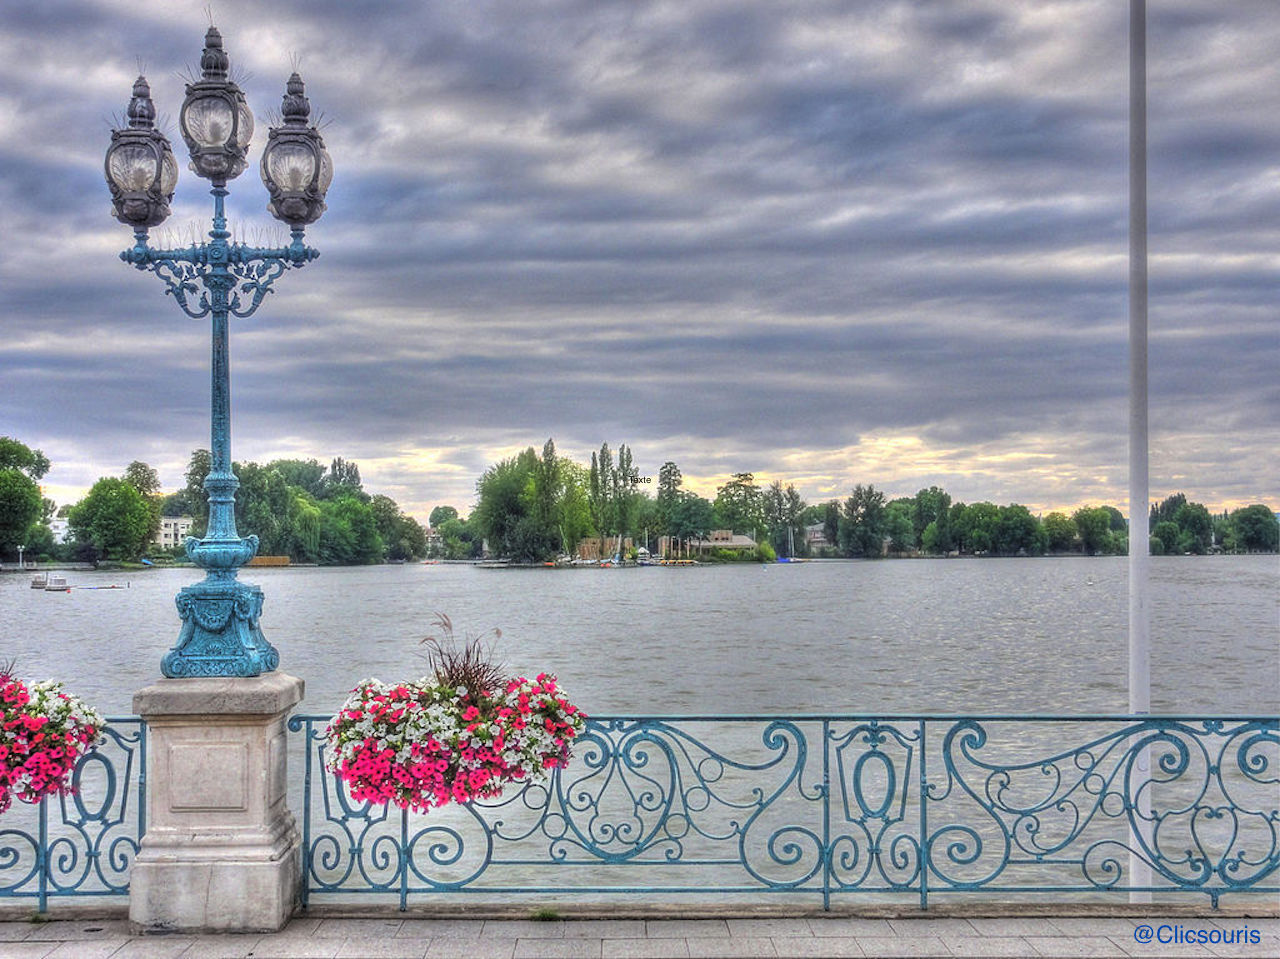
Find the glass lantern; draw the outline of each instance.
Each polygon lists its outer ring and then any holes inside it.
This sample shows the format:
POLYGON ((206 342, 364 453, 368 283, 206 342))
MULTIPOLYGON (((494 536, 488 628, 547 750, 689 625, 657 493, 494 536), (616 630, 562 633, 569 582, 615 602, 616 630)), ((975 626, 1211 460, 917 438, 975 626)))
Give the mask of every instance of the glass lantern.
POLYGON ((310 105, 304 94, 304 83, 296 71, 288 80, 281 110, 283 126, 270 128, 268 142, 261 161, 261 177, 271 197, 267 209, 273 216, 296 229, 316 221, 326 210, 324 198, 333 176, 332 162, 318 130, 308 124, 310 105))
POLYGON ((218 30, 211 26, 206 34, 204 50, 201 57, 202 79, 186 87, 186 96, 180 112, 180 125, 191 156, 190 168, 198 175, 220 185, 240 175, 247 166, 246 156, 254 127, 253 116, 239 87, 228 79, 229 60, 222 48, 222 39, 218 30))
POLYGON ((128 128, 112 131, 112 141, 107 151, 104 166, 107 183, 111 191, 115 217, 138 231, 157 226, 168 217, 178 175, 177 163, 167 139, 163 133, 154 128, 155 110, 145 76, 139 76, 133 87, 133 95, 126 113, 128 128))

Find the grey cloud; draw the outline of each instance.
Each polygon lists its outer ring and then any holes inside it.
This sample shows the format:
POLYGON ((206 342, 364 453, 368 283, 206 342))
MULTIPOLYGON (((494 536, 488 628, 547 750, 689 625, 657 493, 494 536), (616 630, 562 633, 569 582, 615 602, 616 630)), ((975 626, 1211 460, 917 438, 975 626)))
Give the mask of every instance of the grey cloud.
MULTIPOLYGON (((338 168, 327 215, 307 233, 322 259, 282 279, 257 318, 232 325, 236 457, 339 455, 385 462, 364 477, 402 492, 407 504, 468 503, 475 477, 504 450, 554 437, 563 451, 628 442, 653 470, 670 457, 691 475, 743 469, 811 476, 812 489, 875 478, 908 493, 937 475, 972 497, 1029 501, 1123 500, 1127 379, 1125 9, 1105 0, 1056 9, 1028 2, 589 2, 359 5, 291 0, 272 7, 230 0, 215 13, 260 125, 256 153, 295 51, 338 168), (909 435, 923 443, 920 462, 870 460, 876 440, 909 435), (1049 473, 994 467, 1000 455, 1049 449, 1049 473), (413 472, 418 453, 439 465, 413 472)), ((9 29, 34 64, 0 66, 0 93, 19 105, 20 127, 0 128, 0 229, 33 242, 0 255, 0 364, 8 400, 3 428, 67 463, 101 459, 97 472, 54 481, 86 485, 131 449, 180 465, 207 433, 207 329, 182 317, 156 281, 117 262, 130 233, 110 219, 100 166, 111 116, 123 111, 141 53, 162 114, 175 115, 205 24, 144 0, 126 15, 96 4, 33 8, 9 29), (95 82, 77 90, 71 82, 91 49, 95 82)), ((1277 72, 1272 51, 1280 29, 1266 6, 1183 0, 1150 7, 1153 484, 1175 475, 1232 498, 1276 495, 1267 453, 1279 442, 1274 257, 1277 72)), ((232 185, 232 222, 269 233, 255 167, 232 185)), ((174 234, 207 231, 205 186, 183 170, 174 234)))

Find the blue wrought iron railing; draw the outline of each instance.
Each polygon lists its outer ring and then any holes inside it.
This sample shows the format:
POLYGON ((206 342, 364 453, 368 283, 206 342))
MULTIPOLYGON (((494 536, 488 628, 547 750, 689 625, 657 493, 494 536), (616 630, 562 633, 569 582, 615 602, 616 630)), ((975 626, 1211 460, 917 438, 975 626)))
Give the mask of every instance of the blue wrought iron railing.
POLYGON ((38 912, 45 912, 50 896, 127 896, 129 871, 145 829, 146 730, 140 718, 132 717, 108 717, 104 742, 79 759, 72 777, 73 794, 30 805, 16 801, 0 818, 0 897, 34 898, 38 912))
POLYGON ((397 896, 402 910, 411 898, 459 894, 642 894, 647 898, 692 894, 729 899, 787 894, 807 896, 824 908, 861 897, 895 896, 925 908, 934 897, 959 893, 995 900, 1054 894, 1208 896, 1215 909, 1224 895, 1280 893, 1280 717, 974 716, 595 717, 578 741, 573 762, 548 782, 511 788, 497 799, 418 814, 352 801, 341 783, 325 770, 324 715, 292 718, 307 747, 301 817, 304 845, 304 900, 366 894, 397 896))

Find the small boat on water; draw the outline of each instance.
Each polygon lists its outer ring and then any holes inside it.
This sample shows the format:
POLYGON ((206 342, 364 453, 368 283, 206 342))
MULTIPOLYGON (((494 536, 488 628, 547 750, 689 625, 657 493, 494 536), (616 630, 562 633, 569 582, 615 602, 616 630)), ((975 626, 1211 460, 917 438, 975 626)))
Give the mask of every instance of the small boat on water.
POLYGON ((61 576, 53 576, 51 575, 46 577, 46 582, 43 587, 45 591, 70 592, 71 588, 67 583, 66 578, 61 576))
POLYGON ((36 589, 45 589, 47 586, 48 578, 46 573, 39 573, 34 576, 30 584, 31 588, 36 589))

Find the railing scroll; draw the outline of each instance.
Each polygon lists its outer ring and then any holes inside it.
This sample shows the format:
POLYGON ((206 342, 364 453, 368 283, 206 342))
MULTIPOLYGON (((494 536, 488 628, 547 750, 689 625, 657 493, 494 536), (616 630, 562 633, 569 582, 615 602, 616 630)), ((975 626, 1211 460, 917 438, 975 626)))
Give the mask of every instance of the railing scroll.
POLYGON ((411 897, 499 894, 713 896, 723 899, 801 894, 822 905, 885 896, 920 905, 954 894, 1000 901, 1066 893, 1103 901, 1138 890, 1173 899, 1205 895, 1216 908, 1223 895, 1280 893, 1280 721, 1277 717, 983 716, 784 716, 598 717, 591 720, 570 766, 548 782, 510 789, 497 799, 420 815, 350 801, 343 786, 324 770, 324 716, 295 716, 289 723, 307 748, 304 808, 304 902, 316 896, 396 895, 403 910, 411 897), (1127 874, 1131 850, 1152 867, 1153 883, 1136 886, 1127 874), (1150 777, 1137 778, 1134 764, 1145 749, 1153 756, 1150 777), (1130 829, 1144 816, 1141 796, 1150 795, 1150 829, 1130 829), (1135 848, 1131 835, 1153 837, 1135 848))
POLYGON ((73 793, 31 805, 16 801, 0 819, 0 898, 33 899, 38 912, 46 912, 50 897, 127 896, 129 872, 145 827, 146 728, 138 717, 108 717, 103 743, 79 759, 72 775, 73 793))

